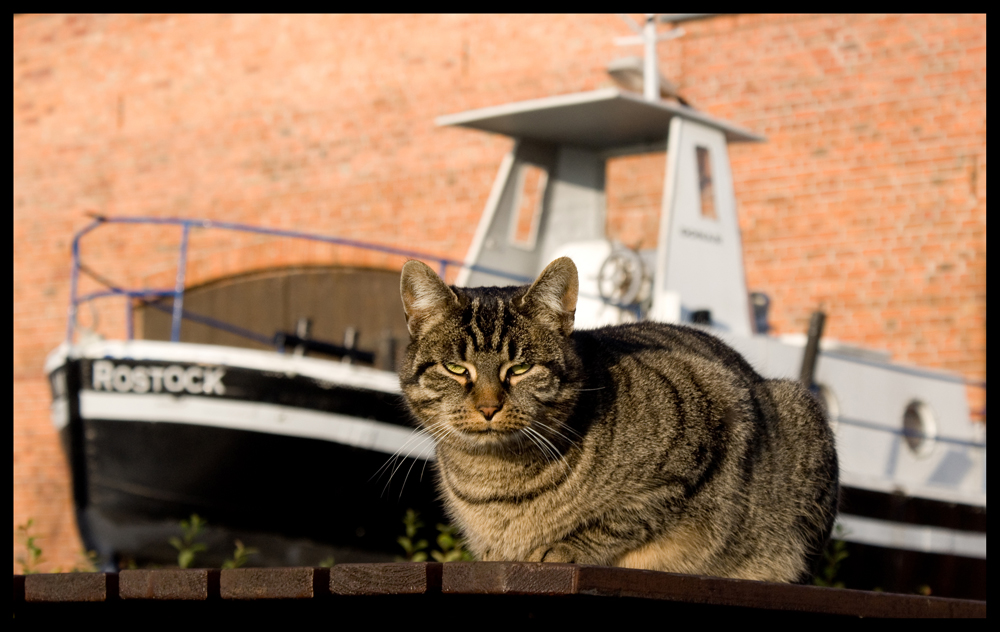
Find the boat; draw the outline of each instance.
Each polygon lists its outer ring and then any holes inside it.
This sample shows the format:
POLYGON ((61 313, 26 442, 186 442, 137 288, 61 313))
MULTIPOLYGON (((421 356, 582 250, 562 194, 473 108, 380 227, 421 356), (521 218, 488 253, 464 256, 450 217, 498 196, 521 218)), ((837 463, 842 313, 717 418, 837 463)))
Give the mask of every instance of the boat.
MULTIPOLYGON (((972 422, 965 389, 984 386, 948 372, 893 363, 888 354, 821 337, 823 314, 816 314, 809 334, 777 337, 767 333, 768 297, 747 292, 728 144, 766 141, 761 135, 661 96, 661 90, 603 89, 494 106, 440 117, 436 124, 511 136, 514 146, 502 160, 470 248, 463 260, 330 236, 217 221, 177 218, 98 217, 75 236, 67 339, 45 362, 53 393, 52 415, 71 466, 78 525, 86 546, 111 561, 163 559, 174 553, 166 544, 178 521, 194 511, 209 518, 213 543, 239 538, 261 549, 265 564, 312 565, 331 555, 339 562, 393 560, 405 508, 417 509, 429 525, 445 519, 426 471, 434 459, 432 442, 412 425, 393 370, 406 336, 387 330, 369 351, 358 345, 355 326, 346 327, 343 343, 311 332, 312 320, 300 318, 294 330, 261 331, 193 307, 192 296, 213 288, 185 288, 184 271, 191 231, 251 233, 428 261, 460 286, 523 284, 558 256, 571 256, 580 271, 579 329, 646 319, 704 327, 738 349, 765 377, 801 379, 813 389, 827 410, 837 438, 842 494, 836 537, 847 543, 849 555, 841 576, 849 586, 907 592, 929 588, 937 595, 985 598, 986 530, 986 425, 972 422), (123 288, 109 282, 103 291, 77 294, 80 273, 101 280, 80 258, 81 239, 110 224, 176 226, 181 232, 175 288, 123 288), (666 151, 665 181, 657 250, 636 251, 608 239, 604 228, 605 164, 613 156, 666 151), (126 297, 126 333, 122 340, 107 340, 77 329, 77 314, 84 303, 110 297, 126 297), (182 326, 215 330, 251 341, 258 348, 181 341, 182 326), (145 316, 145 339, 134 339, 133 317, 138 302, 145 316), (161 339, 149 340, 156 317, 161 339)), ((655 84, 656 68, 646 64, 645 82, 655 84)))
MULTIPOLYGON (((178 533, 178 522, 195 513, 209 521, 202 538, 211 548, 202 561, 219 563, 236 538, 259 550, 255 562, 270 565, 316 565, 331 558, 338 562, 395 560, 405 511, 414 508, 430 526, 445 520, 425 470, 434 453, 431 441, 413 427, 394 369, 400 349, 389 330, 374 350, 363 350, 353 327, 343 345, 314 337, 308 320, 300 319, 294 332, 278 330, 265 335, 198 311, 198 292, 183 287, 188 234, 200 229, 310 241, 431 261, 444 269, 461 263, 411 251, 336 238, 229 223, 183 219, 97 217, 74 237, 70 314, 66 341, 48 356, 45 367, 53 394, 51 415, 70 465, 77 522, 84 543, 110 568, 133 563, 168 563, 177 553, 167 542, 178 533), (174 225, 183 233, 176 289, 121 288, 94 271, 80 257, 82 238, 103 227, 123 224, 127 227, 174 225), (109 340, 76 324, 80 306, 106 298, 126 298, 125 339, 109 340), (182 324, 228 335, 268 350, 182 341, 182 324), (94 276, 105 288, 81 296, 76 293, 81 274, 94 276), (146 340, 134 338, 136 313, 143 317, 146 340), (163 313, 162 340, 156 340, 154 318, 163 313)), ((398 274, 390 275, 395 298, 391 314, 405 326, 398 297, 398 274)))

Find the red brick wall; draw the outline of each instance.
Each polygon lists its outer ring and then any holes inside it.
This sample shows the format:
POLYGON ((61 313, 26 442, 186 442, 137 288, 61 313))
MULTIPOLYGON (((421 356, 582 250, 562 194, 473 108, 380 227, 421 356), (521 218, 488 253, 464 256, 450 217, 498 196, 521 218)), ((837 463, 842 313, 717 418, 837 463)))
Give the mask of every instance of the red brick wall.
MULTIPOLYGON (((50 566, 72 566, 77 548, 65 467, 49 422, 42 362, 64 335, 71 235, 90 221, 82 213, 200 217, 327 233, 422 249, 462 258, 509 140, 475 132, 434 127, 433 117, 466 109, 611 85, 603 68, 612 58, 641 51, 612 45, 628 28, 615 16, 308 16, 74 16, 15 16, 14 21, 14 525, 34 516, 50 566)), ((985 16, 746 16, 721 16, 685 24, 686 36, 660 46, 662 68, 694 106, 768 136, 768 143, 732 147, 732 158, 750 288, 771 294, 778 332, 804 331, 810 310, 821 304, 829 311, 828 335, 893 351, 895 359, 985 377, 985 16)), ((275 245, 270 239, 194 233, 198 254, 189 260, 189 283, 280 264, 339 261, 398 267, 398 259, 360 256, 325 246, 275 245)), ((609 164, 608 233, 632 245, 654 247, 663 175, 663 155, 618 158, 609 164)), ((110 226, 83 247, 94 267, 120 283, 173 285, 175 229, 151 228, 127 232, 110 226)), ((95 309, 102 330, 120 336, 124 311, 121 302, 108 300, 95 309)))

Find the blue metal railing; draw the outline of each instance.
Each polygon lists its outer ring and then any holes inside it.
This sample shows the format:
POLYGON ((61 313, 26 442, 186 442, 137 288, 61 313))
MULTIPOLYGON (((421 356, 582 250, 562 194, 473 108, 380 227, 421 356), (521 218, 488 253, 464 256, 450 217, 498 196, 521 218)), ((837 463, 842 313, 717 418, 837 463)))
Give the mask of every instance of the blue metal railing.
MULTIPOLYGON (((179 342, 181 321, 185 318, 225 330, 270 345, 272 340, 255 332, 215 319, 184 310, 183 301, 188 244, 191 228, 217 229, 307 240, 396 255, 437 263, 439 275, 444 278, 449 267, 466 268, 522 283, 530 283, 533 279, 478 265, 468 265, 464 262, 428 253, 345 238, 313 234, 297 231, 261 227, 232 222, 175 218, 133 217, 111 217, 97 216, 93 222, 76 233, 72 243, 72 261, 69 314, 66 341, 71 345, 79 305, 98 298, 113 296, 143 299, 173 297, 171 332, 171 341, 179 342), (135 290, 116 287, 108 282, 102 282, 109 290, 93 292, 81 297, 77 295, 80 269, 80 241, 86 235, 103 224, 128 224, 175 225, 183 228, 179 252, 176 284, 173 290, 147 288, 135 290)), ((131 340, 134 334, 131 305, 126 306, 127 335, 131 340)), ((156 302, 150 302, 153 307, 162 308, 156 302)))
POLYGON ((887 433, 906 438, 923 439, 960 446, 985 449, 987 443, 934 434, 929 436, 922 433, 905 428, 896 428, 872 422, 840 416, 831 419, 830 421, 875 431, 887 433))
MULTIPOLYGON (((184 297, 189 240, 191 228, 216 229, 319 242, 407 257, 437 263, 440 277, 444 278, 449 267, 466 268, 522 283, 530 283, 533 279, 478 265, 468 265, 463 262, 433 254, 345 238, 311 234, 305 232, 261 227, 231 222, 174 218, 130 217, 98 217, 93 222, 76 233, 72 243, 72 263, 67 343, 72 344, 77 312, 80 305, 100 298, 116 296, 146 301, 150 307, 171 314, 171 342, 179 342, 182 318, 203 324, 270 346, 274 345, 274 338, 224 321, 184 309, 184 297), (105 224, 143 224, 180 226, 182 231, 174 289, 152 288, 130 289, 119 287, 90 270, 81 263, 80 242, 85 235, 105 224), (91 276, 108 289, 77 296, 80 270, 91 276), (156 299, 173 297, 172 306, 168 307, 156 299)), ((820 353, 842 359, 933 379, 985 388, 985 381, 975 380, 928 371, 918 368, 864 360, 828 352, 820 353)), ((837 422, 907 437, 908 431, 857 419, 838 417, 837 422)), ((985 443, 935 435, 932 440, 985 450, 985 443)), ((131 301, 126 301, 127 338, 131 340, 135 336, 131 301)))
POLYGON ((986 389, 986 381, 973 379, 955 375, 951 375, 934 370, 874 360, 869 360, 850 355, 842 354, 835 351, 820 351, 821 356, 835 358, 858 364, 877 367, 881 369, 895 372, 947 382, 963 384, 986 389))
MULTIPOLYGON (((184 310, 183 301, 190 228, 216 229, 306 240, 407 257, 437 263, 440 277, 444 278, 449 267, 466 268, 522 283, 531 283, 534 279, 487 267, 474 265, 434 254, 357 240, 282 229, 268 228, 233 222, 177 218, 95 216, 94 221, 76 233, 72 243, 72 262, 69 315, 67 327, 67 343, 71 344, 75 326, 77 310, 80 304, 103 297, 116 296, 146 300, 173 296, 171 331, 171 342, 179 342, 182 318, 205 324, 268 345, 272 345, 273 339, 256 332, 207 316, 184 310), (105 280, 100 280, 109 290, 93 292, 81 297, 77 296, 79 273, 81 269, 80 242, 84 236, 104 224, 128 224, 173 225, 182 227, 176 282, 173 290, 148 288, 133 290, 118 287, 105 280)), ((985 389, 987 382, 934 372, 919 368, 872 361, 840 355, 833 352, 820 353, 862 364, 876 365, 885 369, 950 382, 960 383, 985 389)), ((131 340, 135 334, 131 306, 126 304, 127 337, 131 340)), ((165 311, 164 306, 150 300, 149 305, 165 311)))

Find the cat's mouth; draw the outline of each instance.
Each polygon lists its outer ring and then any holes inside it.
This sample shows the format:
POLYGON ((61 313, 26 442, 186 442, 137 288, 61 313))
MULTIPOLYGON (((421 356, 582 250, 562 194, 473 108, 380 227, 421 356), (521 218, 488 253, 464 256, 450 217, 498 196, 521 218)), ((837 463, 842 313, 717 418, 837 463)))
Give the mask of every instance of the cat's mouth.
POLYGON ((518 424, 503 423, 480 421, 479 420, 473 421, 466 420, 455 425, 460 435, 470 440, 477 442, 488 442, 492 443, 506 441, 523 428, 518 424))
POLYGON ((518 428, 502 428, 489 426, 491 427, 473 428, 469 428, 461 429, 464 433, 475 436, 489 436, 493 435, 498 436, 510 435, 520 429, 518 428))

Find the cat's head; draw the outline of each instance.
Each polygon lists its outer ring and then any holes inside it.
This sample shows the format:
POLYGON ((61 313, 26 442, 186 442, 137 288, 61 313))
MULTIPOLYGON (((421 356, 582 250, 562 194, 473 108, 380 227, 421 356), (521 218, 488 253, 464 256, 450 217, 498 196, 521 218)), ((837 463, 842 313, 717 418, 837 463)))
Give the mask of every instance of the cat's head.
POLYGON ((581 369, 570 338, 578 292, 577 268, 569 258, 560 258, 550 264, 531 286, 468 288, 449 287, 425 264, 411 260, 404 265, 401 278, 401 294, 411 339, 400 375, 402 390, 421 424, 439 440, 470 451, 525 448, 546 450, 568 441, 563 426, 572 411, 580 384, 581 369))

